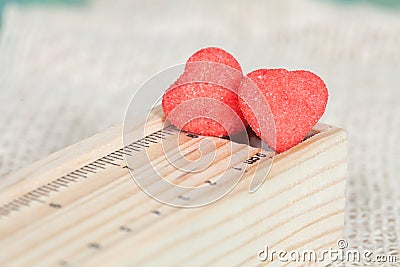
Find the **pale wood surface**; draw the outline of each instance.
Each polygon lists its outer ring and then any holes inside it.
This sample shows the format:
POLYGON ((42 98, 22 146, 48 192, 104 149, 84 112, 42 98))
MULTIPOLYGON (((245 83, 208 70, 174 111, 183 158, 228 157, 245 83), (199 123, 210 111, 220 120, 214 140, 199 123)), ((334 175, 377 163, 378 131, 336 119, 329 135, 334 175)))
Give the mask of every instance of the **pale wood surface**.
MULTIPOLYGON (((319 123, 314 129, 314 135, 295 147, 275 157, 271 171, 266 181, 256 193, 248 194, 249 178, 270 165, 268 157, 248 166, 243 179, 226 197, 208 206, 192 209, 180 209, 164 205, 150 198, 137 187, 125 166, 125 160, 120 160, 120 153, 109 155, 122 148, 121 129, 115 128, 76 144, 11 175, 0 184, 0 249, 0 266, 252 266, 262 264, 257 258, 257 252, 266 245, 274 249, 325 249, 335 245, 336 241, 342 236, 344 215, 345 179, 347 156, 346 134, 343 130, 319 123), (83 167, 101 158, 110 163, 93 163, 92 169, 83 167), (23 198, 33 190, 47 185, 44 191, 38 191, 23 198), (74 175, 57 181, 69 173, 74 175), (96 164, 104 168, 94 168, 96 164)), ((216 170, 211 167, 201 175, 193 175, 188 179, 181 179, 192 184, 200 184, 212 179, 216 170)), ((223 149, 230 141, 217 138, 209 138, 217 144, 217 164, 223 164, 226 154, 223 149)), ((150 133, 161 129, 163 118, 157 112, 149 124, 146 132, 150 133)), ((182 142, 186 149, 194 151, 200 141, 183 137, 182 142)), ((153 159, 162 163, 160 152, 151 146, 146 151, 159 156, 153 159)), ((244 145, 234 144, 233 153, 242 153, 244 145)), ((131 133, 132 139, 139 138, 143 133, 143 129, 131 133)), ((254 155, 261 150, 251 147, 249 154, 254 155)), ((169 177, 175 177, 172 171, 169 177)))

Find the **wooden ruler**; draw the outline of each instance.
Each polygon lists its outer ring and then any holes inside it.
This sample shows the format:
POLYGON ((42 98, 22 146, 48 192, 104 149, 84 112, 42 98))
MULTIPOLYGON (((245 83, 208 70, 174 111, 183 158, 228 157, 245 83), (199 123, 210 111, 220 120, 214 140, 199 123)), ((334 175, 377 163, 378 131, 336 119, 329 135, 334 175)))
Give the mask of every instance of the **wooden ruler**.
MULTIPOLYGON (((0 181, 0 266, 245 266, 272 263, 259 261, 256 254, 267 245, 274 249, 325 249, 332 245, 342 236, 344 208, 346 159, 347 155, 346 134, 343 130, 319 123, 307 139, 297 146, 275 157, 268 178, 256 193, 249 194, 248 189, 251 178, 258 178, 271 163, 270 152, 219 138, 197 136, 181 132, 170 126, 165 127, 161 110, 156 110, 145 128, 132 130, 128 135, 132 140, 122 145, 121 128, 114 128, 71 146, 8 176, 0 181), (171 184, 219 189, 229 180, 217 179, 222 171, 230 173, 229 178, 240 172, 243 178, 229 194, 214 203, 198 208, 185 209, 163 204, 150 197, 138 188, 128 169, 136 170, 137 177, 156 186, 158 177, 146 176, 151 168, 160 171, 171 184), (213 161, 201 171, 183 174, 172 165, 164 155, 177 156, 177 151, 192 161, 212 154, 213 161), (166 151, 161 149, 162 140, 177 140, 177 147, 166 151), (206 146, 199 151, 202 141, 206 146)), ((160 196, 180 204, 207 197, 200 194, 185 194, 173 195, 175 191, 159 186, 160 196)))

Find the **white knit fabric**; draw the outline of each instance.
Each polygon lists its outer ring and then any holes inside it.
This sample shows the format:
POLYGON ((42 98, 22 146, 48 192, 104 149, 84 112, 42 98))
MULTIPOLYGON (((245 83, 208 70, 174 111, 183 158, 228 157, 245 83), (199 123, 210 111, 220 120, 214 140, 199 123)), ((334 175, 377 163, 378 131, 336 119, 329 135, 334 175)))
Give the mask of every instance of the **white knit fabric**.
POLYGON ((124 0, 110 1, 89 1, 86 5, 73 7, 7 6, 3 16, 0 39, 0 177, 66 146, 121 122, 132 93, 145 79, 165 68, 182 62, 196 50, 206 46, 219 46, 234 54, 246 72, 262 67, 312 70, 323 77, 330 91, 330 101, 322 121, 347 129, 349 134, 349 160, 345 235, 351 247, 373 250, 378 253, 399 255, 400 242, 400 111, 400 10, 388 10, 366 5, 340 5, 330 1, 303 0, 257 1, 234 0, 220 1, 134 1, 124 0))

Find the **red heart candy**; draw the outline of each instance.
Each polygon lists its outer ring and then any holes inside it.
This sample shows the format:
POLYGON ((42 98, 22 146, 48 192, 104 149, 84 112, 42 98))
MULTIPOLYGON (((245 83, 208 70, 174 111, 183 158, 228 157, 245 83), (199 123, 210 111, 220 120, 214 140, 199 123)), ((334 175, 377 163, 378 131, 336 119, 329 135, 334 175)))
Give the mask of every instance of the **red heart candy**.
POLYGON ((282 152, 300 143, 324 113, 328 98, 328 92, 325 84, 321 78, 311 72, 302 70, 294 71, 288 71, 284 69, 260 69, 247 74, 248 82, 243 82, 239 90, 239 105, 245 118, 255 133, 264 141, 278 153, 282 152))
POLYGON ((171 123, 181 129, 202 135, 215 136, 225 136, 237 133, 244 130, 247 125, 238 105, 238 98, 237 91, 243 76, 241 68, 237 60, 229 53, 219 48, 210 47, 199 50, 189 58, 186 64, 184 73, 179 78, 176 82, 169 87, 163 96, 162 103, 162 107, 167 118, 171 123))

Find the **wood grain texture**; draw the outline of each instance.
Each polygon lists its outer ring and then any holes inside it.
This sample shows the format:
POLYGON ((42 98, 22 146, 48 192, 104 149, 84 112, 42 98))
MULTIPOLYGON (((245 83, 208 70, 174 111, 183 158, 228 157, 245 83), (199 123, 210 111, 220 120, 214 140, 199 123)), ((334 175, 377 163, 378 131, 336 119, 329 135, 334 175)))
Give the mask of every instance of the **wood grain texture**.
MULTIPOLYGON (((123 153, 135 153, 134 146, 122 145, 121 129, 115 128, 78 143, 11 175, 0 184, 0 266, 252 266, 274 264, 278 262, 259 262, 256 253, 266 245, 276 250, 326 249, 334 245, 342 235, 344 219, 345 181, 347 155, 346 134, 343 130, 319 123, 313 130, 314 134, 297 146, 276 156, 267 179, 258 191, 252 194, 247 193, 251 176, 263 175, 260 171, 269 166, 270 160, 266 159, 247 166, 243 179, 227 196, 212 204, 200 208, 182 209, 161 204, 148 196, 139 189, 128 172, 123 153)), ((154 162, 154 166, 168 166, 163 169, 168 178, 178 184, 213 186, 219 169, 226 167, 225 159, 229 157, 226 147, 231 144, 233 153, 243 153, 243 162, 249 156, 243 152, 246 145, 233 143, 225 139, 208 138, 217 145, 215 163, 198 175, 180 176, 169 167, 156 144, 145 149, 154 162)), ((180 133, 182 151, 195 157, 202 137, 191 139, 180 133)), ((159 131, 153 138, 163 135, 160 131, 164 121, 160 112, 156 112, 147 125, 145 133, 150 134, 159 131)), ((130 131, 132 140, 143 137, 143 128, 130 131)), ((173 196, 167 189, 159 188, 167 196, 180 198, 184 201, 192 196, 173 196)), ((247 153, 252 156, 261 151, 257 148, 249 148, 247 153)), ((215 152, 215 149, 207 149, 202 156, 215 152)), ((147 167, 143 165, 143 175, 147 167)), ((139 164, 144 160, 138 157, 139 164)))

